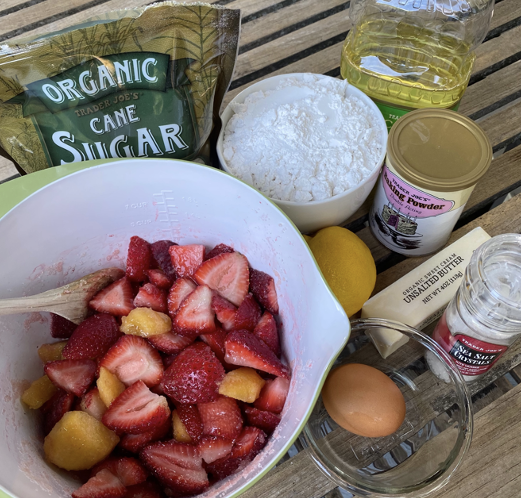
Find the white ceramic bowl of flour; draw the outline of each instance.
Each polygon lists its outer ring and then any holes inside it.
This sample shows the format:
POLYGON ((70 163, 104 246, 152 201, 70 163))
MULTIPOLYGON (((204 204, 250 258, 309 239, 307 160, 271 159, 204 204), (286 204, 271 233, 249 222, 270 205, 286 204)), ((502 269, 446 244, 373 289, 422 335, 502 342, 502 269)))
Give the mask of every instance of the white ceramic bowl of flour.
POLYGON ((324 227, 341 224, 358 210, 373 188, 384 160, 388 133, 384 119, 374 102, 362 92, 343 80, 322 75, 307 73, 295 73, 271 77, 253 84, 235 97, 226 108, 221 117, 223 126, 217 142, 217 151, 222 169, 256 188, 278 205, 302 232, 309 233, 324 227))

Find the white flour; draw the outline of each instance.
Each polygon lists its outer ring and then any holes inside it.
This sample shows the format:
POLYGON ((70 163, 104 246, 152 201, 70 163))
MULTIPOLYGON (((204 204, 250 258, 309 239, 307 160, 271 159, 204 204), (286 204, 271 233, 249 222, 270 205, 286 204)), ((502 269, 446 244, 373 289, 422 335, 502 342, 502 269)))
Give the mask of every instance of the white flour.
POLYGON ((298 79, 294 78, 283 81, 275 90, 250 94, 243 104, 233 104, 234 114, 226 126, 223 144, 223 152, 229 172, 258 189, 269 197, 280 200, 303 202, 324 200, 353 188, 370 175, 377 166, 378 157, 382 151, 381 128, 373 111, 367 104, 355 97, 345 97, 347 82, 336 78, 326 78, 310 74, 298 79))

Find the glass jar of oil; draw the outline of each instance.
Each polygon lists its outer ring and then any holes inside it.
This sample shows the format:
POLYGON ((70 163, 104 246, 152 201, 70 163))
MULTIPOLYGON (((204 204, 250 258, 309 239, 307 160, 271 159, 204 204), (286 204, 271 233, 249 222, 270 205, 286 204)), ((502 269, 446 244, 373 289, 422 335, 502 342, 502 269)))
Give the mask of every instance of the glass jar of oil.
POLYGON ((456 110, 468 83, 475 57, 474 50, 484 39, 488 31, 494 8, 494 0, 351 0, 350 15, 353 25, 344 43, 341 59, 341 76, 371 97, 383 113, 389 128, 403 114, 418 108, 448 108, 456 110))

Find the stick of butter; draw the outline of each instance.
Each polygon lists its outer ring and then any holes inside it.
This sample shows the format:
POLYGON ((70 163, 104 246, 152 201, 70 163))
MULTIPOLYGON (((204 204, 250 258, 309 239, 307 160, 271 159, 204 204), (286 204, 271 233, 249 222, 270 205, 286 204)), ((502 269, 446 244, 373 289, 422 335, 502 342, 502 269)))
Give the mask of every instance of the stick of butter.
MULTIPOLYGON (((463 277, 465 269, 475 249, 491 238, 482 228, 478 227, 436 254, 419 266, 371 298, 362 306, 361 318, 381 318, 393 320, 404 323, 416 329, 422 329, 439 318, 456 292, 463 277)), ((408 341, 408 337, 395 331, 387 329, 376 329, 368 333, 379 353, 385 359, 408 341)))

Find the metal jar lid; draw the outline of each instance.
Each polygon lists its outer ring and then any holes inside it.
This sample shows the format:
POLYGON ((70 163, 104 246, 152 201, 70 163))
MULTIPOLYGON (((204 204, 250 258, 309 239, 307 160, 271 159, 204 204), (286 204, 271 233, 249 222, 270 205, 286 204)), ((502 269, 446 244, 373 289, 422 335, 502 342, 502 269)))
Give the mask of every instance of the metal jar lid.
POLYGON ((444 109, 419 109, 406 114, 399 119, 390 130, 387 149, 388 159, 399 175, 406 181, 421 188, 441 192, 447 192, 463 190, 476 184, 489 168, 492 158, 492 147, 483 130, 471 120, 456 112, 444 109))

